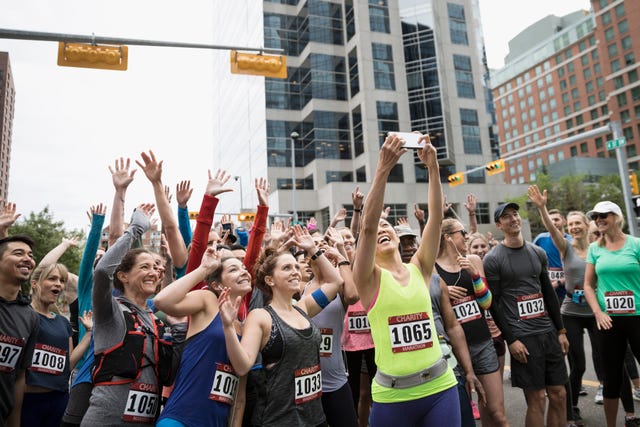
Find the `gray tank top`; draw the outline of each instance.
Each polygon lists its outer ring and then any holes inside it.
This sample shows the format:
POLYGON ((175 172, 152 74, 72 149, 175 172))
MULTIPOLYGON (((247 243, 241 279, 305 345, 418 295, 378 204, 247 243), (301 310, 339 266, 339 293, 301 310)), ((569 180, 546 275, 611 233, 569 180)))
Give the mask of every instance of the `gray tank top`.
POLYGON ((565 286, 567 294, 562 303, 561 308, 561 314, 566 315, 587 317, 594 316, 583 295, 583 290, 586 262, 578 256, 573 246, 570 243, 567 247, 563 261, 563 265, 565 276, 565 286))
POLYGON ((312 318, 312 322, 320 329, 322 339, 320 347, 320 358, 322 373, 322 382, 323 392, 332 392, 337 390, 343 386, 347 381, 346 370, 340 344, 343 330, 345 311, 341 297, 337 296, 331 303, 318 314, 312 318))
POLYGON ((283 346, 282 357, 275 365, 265 369, 266 377, 266 394, 259 397, 265 401, 258 403, 258 407, 263 408, 258 424, 265 427, 298 426, 317 426, 325 422, 325 418, 320 397, 322 393, 322 379, 319 352, 321 340, 321 333, 304 311, 294 306, 310 323, 310 328, 301 330, 293 328, 278 316, 270 305, 263 308, 269 313, 278 332, 282 338, 283 346))

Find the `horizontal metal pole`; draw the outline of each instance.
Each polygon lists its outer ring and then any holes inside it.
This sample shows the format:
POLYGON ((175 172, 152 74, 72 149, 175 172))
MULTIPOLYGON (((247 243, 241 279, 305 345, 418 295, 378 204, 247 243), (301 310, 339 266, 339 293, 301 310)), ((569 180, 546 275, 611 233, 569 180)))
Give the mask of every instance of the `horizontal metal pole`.
POLYGON ((175 42, 169 41, 162 41, 144 40, 123 38, 107 37, 91 35, 81 35, 41 32, 27 31, 11 29, 4 29, 0 28, 0 38, 25 40, 48 41, 55 41, 97 44, 130 45, 161 47, 191 48, 200 49, 251 51, 256 51, 262 53, 267 53, 282 54, 285 50, 277 48, 263 48, 230 46, 175 42))

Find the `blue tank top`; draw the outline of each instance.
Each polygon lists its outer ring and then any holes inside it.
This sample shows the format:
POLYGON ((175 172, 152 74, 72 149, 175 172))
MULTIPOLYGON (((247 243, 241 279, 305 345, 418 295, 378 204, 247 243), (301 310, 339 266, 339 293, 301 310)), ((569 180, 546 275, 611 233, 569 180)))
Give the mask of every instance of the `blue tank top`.
POLYGON ((237 387, 238 377, 233 373, 227 353, 221 319, 219 313, 205 329, 187 340, 184 347, 174 387, 162 413, 159 419, 168 418, 179 421, 188 426, 217 427, 226 427, 229 413, 237 387))

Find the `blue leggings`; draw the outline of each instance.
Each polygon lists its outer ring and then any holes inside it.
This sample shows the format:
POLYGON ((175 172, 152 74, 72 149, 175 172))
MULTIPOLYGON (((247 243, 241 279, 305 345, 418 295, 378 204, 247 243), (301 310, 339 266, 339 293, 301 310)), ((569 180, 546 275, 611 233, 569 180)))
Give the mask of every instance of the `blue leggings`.
POLYGON ((380 403, 374 402, 371 410, 369 422, 371 427, 397 427, 400 419, 403 426, 411 427, 444 426, 459 426, 461 422, 459 398, 457 387, 455 386, 439 393, 419 399, 395 403, 380 403))

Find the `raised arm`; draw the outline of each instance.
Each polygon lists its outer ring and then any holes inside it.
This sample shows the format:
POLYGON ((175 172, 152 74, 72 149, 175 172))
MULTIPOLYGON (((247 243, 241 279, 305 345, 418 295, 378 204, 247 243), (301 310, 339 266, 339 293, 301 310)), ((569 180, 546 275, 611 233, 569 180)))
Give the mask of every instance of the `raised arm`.
POLYGON ((469 218, 469 230, 470 234, 477 233, 477 216, 476 218, 477 199, 474 194, 467 194, 467 200, 464 204, 464 206, 467 210, 469 218))
POLYGON ((418 221, 420 229, 421 236, 423 232, 426 225, 425 216, 425 212, 417 205, 419 204, 414 204, 414 215, 415 217, 418 221))
MULTIPOLYGON (((101 239, 101 235, 106 215, 106 206, 102 204, 90 207, 88 214, 90 215, 91 227, 85 245, 79 269, 77 290, 78 296, 78 313, 83 313, 92 310, 92 304, 91 295, 93 284, 93 267, 101 239)), ((83 338, 85 331, 83 325, 79 330, 79 339, 83 338)))
POLYGON ((360 229, 361 215, 363 207, 364 198, 364 194, 360 191, 358 185, 352 193, 353 213, 350 228, 353 235, 357 241, 360 229))
POLYGON ((407 150, 403 145, 403 140, 392 133, 386 139, 380 150, 379 159, 373 181, 364 207, 360 233, 357 245, 353 270, 354 281, 358 292, 365 308, 368 307, 379 287, 379 270, 375 264, 376 243, 381 211, 384 206, 384 196, 387 179, 392 169, 397 163, 399 159, 407 150))
POLYGON ((152 184, 157 208, 167 240, 172 261, 175 266, 179 268, 184 266, 187 261, 187 250, 176 221, 171 211, 171 207, 162 182, 162 169, 163 161, 157 161, 153 152, 149 150, 149 153, 141 153, 142 163, 136 159, 138 166, 142 168, 146 176, 152 184))
POLYGON ((220 255, 216 250, 215 246, 207 248, 201 262, 199 267, 165 287, 155 296, 154 301, 156 308, 172 316, 180 317, 194 314, 201 311, 205 310, 208 302, 203 293, 210 294, 215 297, 215 295, 207 290, 190 292, 194 285, 198 284, 203 280, 212 272, 219 267, 221 262, 220 255))
POLYGON ((108 242, 109 247, 113 245, 117 239, 121 236, 124 230, 124 213, 126 192, 128 187, 133 180, 136 170, 134 169, 130 171, 130 158, 125 159, 121 157, 115 160, 113 169, 110 165, 109 170, 112 176, 112 180, 115 190, 112 211, 110 219, 108 242))
POLYGON ((533 202, 537 209, 544 225, 551 237, 562 258, 564 258, 568 244, 568 243, 563 234, 554 226, 546 206, 547 198, 547 190, 540 191, 536 184, 529 186, 528 191, 528 197, 533 202))
POLYGON ((336 213, 333 218, 330 224, 330 227, 336 227, 336 225, 340 222, 345 220, 346 218, 346 209, 344 208, 340 208, 336 213))
MULTIPOLYGON (((8 237, 8 230, 22 214, 16 213, 16 203, 2 203, 2 205, 0 208, 0 238, 8 237)), ((2 200, 0 197, 0 204, 2 200)))
POLYGON ((178 219, 179 229, 186 247, 191 243, 192 237, 192 232, 190 224, 189 215, 187 204, 192 194, 193 190, 190 180, 184 180, 176 185, 176 200, 178 204, 178 219))
MULTIPOLYGON (((417 265, 421 270, 423 276, 427 277, 433 270, 438 251, 440 238, 440 230, 443 217, 442 209, 430 209, 425 228, 422 234, 420 243, 417 251, 412 258, 411 262, 417 265)), ((429 181, 428 188, 428 206, 443 206, 443 196, 436 150, 431 143, 427 134, 421 138, 425 143, 422 149, 418 151, 418 156, 428 170, 429 181)))

